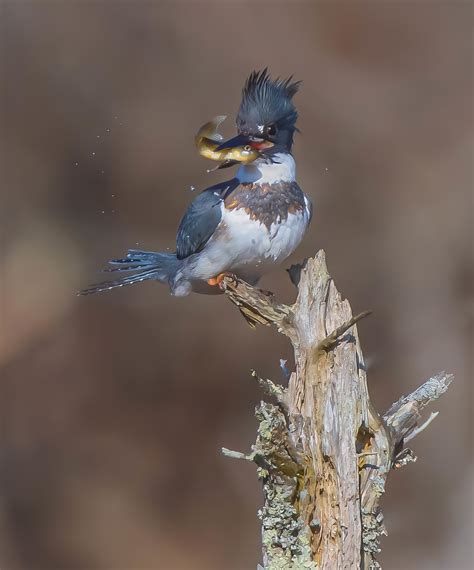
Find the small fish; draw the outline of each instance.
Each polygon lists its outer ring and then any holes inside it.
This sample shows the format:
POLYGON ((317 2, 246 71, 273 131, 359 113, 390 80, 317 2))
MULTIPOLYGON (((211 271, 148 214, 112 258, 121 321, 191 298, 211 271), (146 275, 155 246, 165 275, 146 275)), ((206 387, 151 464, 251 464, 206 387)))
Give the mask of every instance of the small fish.
POLYGON ((195 143, 200 155, 211 160, 222 162, 216 169, 223 168, 239 163, 247 164, 252 162, 260 156, 260 153, 249 145, 227 148, 220 151, 214 150, 222 143, 223 137, 217 131, 218 127, 226 118, 226 116, 217 116, 200 128, 195 137, 195 143))

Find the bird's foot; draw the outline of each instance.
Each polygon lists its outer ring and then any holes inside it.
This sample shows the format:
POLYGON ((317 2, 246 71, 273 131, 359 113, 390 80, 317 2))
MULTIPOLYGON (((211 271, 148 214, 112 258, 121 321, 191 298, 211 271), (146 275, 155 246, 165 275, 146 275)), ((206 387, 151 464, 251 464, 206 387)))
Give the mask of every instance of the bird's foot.
POLYGON ((220 286, 226 276, 227 277, 231 278, 234 280, 236 279, 234 274, 230 272, 224 272, 219 274, 215 277, 208 279, 207 282, 210 286, 220 286))

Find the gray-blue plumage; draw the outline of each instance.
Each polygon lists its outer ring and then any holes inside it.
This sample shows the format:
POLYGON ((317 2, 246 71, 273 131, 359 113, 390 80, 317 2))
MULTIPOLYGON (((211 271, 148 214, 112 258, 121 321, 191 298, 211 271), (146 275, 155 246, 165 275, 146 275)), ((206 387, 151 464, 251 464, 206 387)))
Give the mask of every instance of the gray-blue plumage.
POLYGON ((188 208, 186 213, 182 219, 178 229, 176 243, 177 247, 176 254, 178 259, 183 259, 193 254, 200 252, 213 234, 220 222, 222 217, 220 205, 223 200, 240 184, 238 178, 233 179, 213 186, 205 190, 195 198, 188 208))
POLYGON ((294 131, 298 114, 292 100, 302 82, 292 82, 292 78, 271 80, 266 67, 263 71, 251 73, 244 86, 242 93, 242 100, 238 112, 236 121, 239 132, 249 132, 258 134, 258 126, 268 126, 274 124, 278 127, 274 137, 277 143, 283 144, 287 140, 278 140, 278 133, 287 130, 294 131))
POLYGON ((311 204, 309 198, 300 190, 295 177, 295 163, 291 153, 293 138, 296 128, 297 112, 292 100, 298 89, 299 82, 292 82, 291 78, 272 80, 266 69, 261 72, 253 72, 246 81, 237 117, 238 136, 221 144, 219 148, 249 145, 259 150, 260 156, 251 164, 241 165, 235 178, 206 189, 192 201, 180 223, 176 239, 176 253, 152 252, 129 250, 125 258, 112 260, 107 271, 132 273, 127 276, 89 287, 81 294, 89 294, 146 280, 155 280, 169 284, 173 295, 185 295, 192 291, 211 293, 219 291, 210 285, 221 272, 233 272, 252 283, 257 283, 262 274, 274 265, 286 259, 300 243, 311 219, 311 204))
POLYGON ((151 279, 163 282, 168 282, 171 276, 175 274, 178 268, 179 264, 175 254, 160 252, 146 252, 139 250, 129 250, 126 258, 113 260, 109 263, 117 267, 104 269, 110 272, 133 271, 132 275, 92 285, 80 291, 79 295, 87 295, 120 287, 151 279))
POLYGON ((200 193, 189 206, 179 225, 176 241, 176 253, 151 252, 131 249, 124 258, 111 260, 108 268, 104 269, 105 272, 134 272, 133 275, 92 285, 80 291, 80 295, 87 295, 151 279, 169 283, 172 288, 172 281, 182 264, 182 260, 196 253, 200 252, 214 233, 221 220, 222 215, 220 205, 225 199, 240 183, 237 177, 233 179, 213 185, 200 193))

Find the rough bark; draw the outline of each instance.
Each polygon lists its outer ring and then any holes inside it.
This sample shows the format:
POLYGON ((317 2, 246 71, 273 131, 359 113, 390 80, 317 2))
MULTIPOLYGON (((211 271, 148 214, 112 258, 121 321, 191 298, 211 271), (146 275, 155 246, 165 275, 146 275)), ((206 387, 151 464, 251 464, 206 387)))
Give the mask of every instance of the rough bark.
POLYGON ((378 568, 379 541, 385 530, 379 505, 389 471, 416 459, 413 453, 403 445, 428 425, 436 415, 420 426, 420 411, 443 393, 453 379, 452 375, 443 373, 430 379, 408 396, 403 397, 381 416, 373 409, 367 387, 366 370, 355 323, 370 312, 353 317, 348 300, 343 300, 327 270, 324 252, 320 252, 303 266, 292 266, 290 276, 299 289, 296 301, 292 306, 277 303, 273 297, 239 280, 226 277, 221 286, 231 301, 236 304, 251 326, 258 324, 273 325, 291 340, 294 350, 296 370, 290 376, 287 389, 252 373, 267 394, 274 398, 275 404, 262 401, 255 412, 259 423, 257 439, 249 454, 222 449, 227 456, 255 461, 264 492, 264 504, 259 513, 262 522, 263 568, 270 570, 283 569, 363 569, 378 568))

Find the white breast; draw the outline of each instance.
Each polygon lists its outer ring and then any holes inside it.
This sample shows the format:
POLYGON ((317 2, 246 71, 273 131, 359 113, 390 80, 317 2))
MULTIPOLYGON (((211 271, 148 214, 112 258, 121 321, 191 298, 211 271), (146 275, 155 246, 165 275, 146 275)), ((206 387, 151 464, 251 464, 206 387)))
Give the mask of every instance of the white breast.
POLYGON ((271 266, 281 262, 285 259, 294 251, 301 241, 309 223, 309 213, 307 209, 302 212, 290 213, 285 220, 278 220, 269 227, 257 220, 252 220, 244 209, 227 210, 222 204, 222 219, 217 231, 197 258, 192 270, 193 277, 206 279, 225 271, 235 272, 239 275, 261 275, 271 266))
POLYGON ((291 154, 283 153, 276 153, 273 158, 274 162, 267 162, 263 159, 259 159, 251 164, 240 166, 235 176, 243 183, 252 183, 257 181, 261 184, 267 183, 272 184, 276 182, 295 182, 296 169, 295 162, 291 154))
POLYGON ((270 240, 271 244, 267 255, 276 263, 282 262, 285 259, 295 250, 301 241, 308 226, 309 220, 309 213, 306 209, 303 211, 288 214, 287 219, 280 222, 275 223, 270 226, 270 240))
MULTIPOLYGON (((281 262, 293 252, 301 241, 309 223, 310 215, 309 205, 305 198, 305 210, 290 214, 284 219, 277 219, 269 228, 259 221, 251 218, 244 208, 227 209, 221 204, 222 219, 214 234, 201 252, 192 257, 183 271, 189 278, 208 279, 226 271, 234 272, 238 275, 250 281, 255 277, 257 278, 271 266, 281 262)), ((241 166, 235 176, 243 183, 273 184, 279 182, 295 182, 295 163, 291 154, 279 153, 273 156, 274 162, 267 162, 261 158, 251 164, 241 166)))

